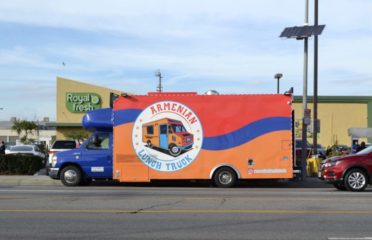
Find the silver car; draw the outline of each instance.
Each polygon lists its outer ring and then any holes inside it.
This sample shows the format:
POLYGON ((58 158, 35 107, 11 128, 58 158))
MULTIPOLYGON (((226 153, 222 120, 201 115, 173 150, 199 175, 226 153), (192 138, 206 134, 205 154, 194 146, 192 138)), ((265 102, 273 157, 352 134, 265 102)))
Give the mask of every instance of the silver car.
POLYGON ((38 156, 44 159, 45 158, 45 154, 41 152, 41 151, 38 146, 34 145, 14 145, 16 146, 11 146, 6 152, 6 154, 14 154, 29 155, 38 156))

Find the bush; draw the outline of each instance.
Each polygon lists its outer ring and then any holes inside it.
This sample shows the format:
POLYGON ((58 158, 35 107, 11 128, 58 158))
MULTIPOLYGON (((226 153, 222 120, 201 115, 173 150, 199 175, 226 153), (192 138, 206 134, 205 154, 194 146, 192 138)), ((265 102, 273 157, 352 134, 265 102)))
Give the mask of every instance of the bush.
POLYGON ((14 155, 0 155, 0 174, 5 175, 33 175, 43 167, 44 159, 41 158, 36 156, 14 155))

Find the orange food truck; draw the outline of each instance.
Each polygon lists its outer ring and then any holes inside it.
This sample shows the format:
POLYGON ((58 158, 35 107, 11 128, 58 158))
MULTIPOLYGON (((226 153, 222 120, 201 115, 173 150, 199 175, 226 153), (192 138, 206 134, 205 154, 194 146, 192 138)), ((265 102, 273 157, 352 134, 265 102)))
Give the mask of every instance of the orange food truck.
POLYGON ((238 180, 261 179, 292 179, 294 175, 292 101, 292 94, 212 95, 200 95, 196 93, 160 93, 156 92, 145 95, 122 95, 114 102, 113 117, 113 178, 121 182, 148 182, 152 180, 212 180, 218 187, 232 187, 238 180))

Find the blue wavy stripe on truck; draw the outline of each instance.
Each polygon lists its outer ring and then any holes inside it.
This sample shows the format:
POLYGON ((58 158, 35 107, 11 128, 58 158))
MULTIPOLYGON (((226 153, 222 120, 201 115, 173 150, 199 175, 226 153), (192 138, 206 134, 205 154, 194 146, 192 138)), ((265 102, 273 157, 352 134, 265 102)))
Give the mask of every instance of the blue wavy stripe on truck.
POLYGON ((251 123, 241 128, 229 133, 223 135, 212 137, 204 137, 203 142, 202 149, 209 150, 223 150, 239 146, 252 140, 262 135, 273 132, 278 131, 287 130, 291 130, 291 117, 273 117, 259 120, 251 123))
POLYGON ((122 110, 114 111, 114 126, 116 126, 132 122, 134 122, 142 111, 144 111, 141 109, 124 109, 126 110, 122 110))

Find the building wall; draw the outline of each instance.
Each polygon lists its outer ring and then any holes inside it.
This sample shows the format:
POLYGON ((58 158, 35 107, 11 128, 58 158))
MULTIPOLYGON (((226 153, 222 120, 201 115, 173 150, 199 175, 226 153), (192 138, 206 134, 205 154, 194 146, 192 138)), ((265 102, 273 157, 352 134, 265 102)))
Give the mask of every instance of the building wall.
POLYGON ((68 139, 72 138, 70 137, 71 133, 84 132, 88 137, 90 134, 91 133, 85 130, 80 126, 78 127, 58 127, 57 130, 58 128, 56 135, 56 139, 68 139))
MULTIPOLYGON (((369 110, 368 107, 368 103, 363 102, 359 103, 349 103, 345 102, 336 102, 332 103, 328 102, 322 102, 318 104, 318 117, 320 120, 320 133, 318 133, 318 143, 319 143, 326 147, 334 144, 351 145, 351 138, 348 134, 348 129, 355 127, 365 128, 370 127, 368 121, 369 110)), ((302 107, 302 103, 294 103, 295 115, 296 121, 301 121, 303 112, 302 107)), ((309 103, 307 108, 311 109, 311 114, 313 114, 313 104, 309 103)), ((312 140, 312 134, 308 132, 308 140, 311 144, 312 140)), ((295 132, 301 132, 301 125, 295 132)), ((368 139, 361 139, 359 140, 368 142, 368 139)), ((302 136, 298 135, 296 137, 300 138, 302 136)))
POLYGON ((85 112, 78 113, 70 111, 67 107, 66 102, 67 102, 66 95, 68 93, 94 93, 99 95, 101 103, 101 108, 108 108, 110 104, 110 93, 120 94, 124 91, 120 91, 80 82, 60 77, 57 77, 57 82, 56 117, 56 121, 57 139, 66 139, 69 132, 82 129, 81 126, 82 117, 84 116, 85 112))

